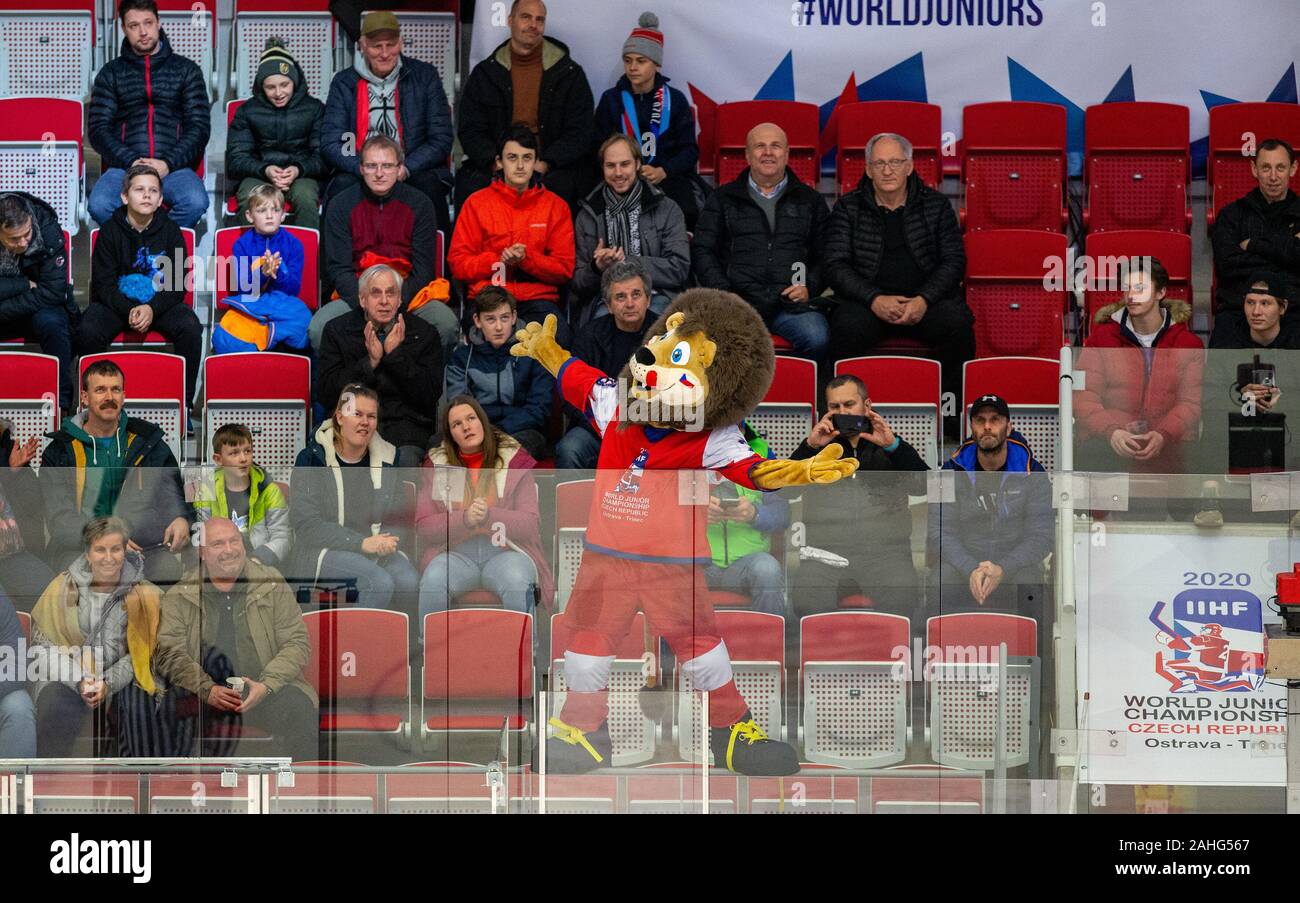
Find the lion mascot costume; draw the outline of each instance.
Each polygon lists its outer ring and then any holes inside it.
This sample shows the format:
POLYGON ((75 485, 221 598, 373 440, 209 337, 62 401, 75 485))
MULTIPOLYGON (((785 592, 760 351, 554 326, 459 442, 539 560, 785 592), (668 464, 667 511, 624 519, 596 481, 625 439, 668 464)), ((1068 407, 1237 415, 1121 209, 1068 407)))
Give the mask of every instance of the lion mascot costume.
POLYGON ((602 439, 583 557, 566 610, 575 633, 565 652, 566 700, 559 717, 550 719, 551 735, 546 749, 548 772, 584 773, 607 761, 611 752, 607 688, 615 651, 640 609, 653 632, 664 637, 695 688, 709 692, 710 744, 716 764, 749 775, 787 775, 799 770, 793 746, 765 737, 736 686, 727 649, 718 633, 703 574, 710 560, 705 507, 696 503, 685 479, 699 471, 714 471, 741 486, 763 490, 835 481, 854 473, 857 461, 838 460, 842 450, 833 442, 814 458, 798 461, 763 459, 748 446, 738 425, 760 402, 773 378, 774 358, 770 336, 760 316, 736 294, 698 287, 678 296, 651 329, 617 381, 574 357, 555 343, 555 316, 520 330, 511 354, 536 358, 556 379, 562 398, 584 413, 602 439))

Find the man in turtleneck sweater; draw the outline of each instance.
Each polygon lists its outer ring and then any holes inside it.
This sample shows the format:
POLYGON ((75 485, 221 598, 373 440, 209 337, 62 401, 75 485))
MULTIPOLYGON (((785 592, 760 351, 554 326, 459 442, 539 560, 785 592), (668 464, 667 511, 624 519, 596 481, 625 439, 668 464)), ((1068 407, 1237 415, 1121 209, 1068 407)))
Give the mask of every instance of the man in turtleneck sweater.
POLYGON ((405 158, 397 180, 421 191, 432 201, 439 228, 450 235, 450 222, 446 199, 450 178, 448 164, 453 142, 452 118, 441 77, 434 65, 403 55, 398 21, 394 13, 379 11, 364 15, 354 65, 338 73, 332 80, 321 130, 321 154, 337 171, 326 194, 329 200, 361 181, 359 149, 368 138, 381 134, 394 140, 404 149, 405 158))
POLYGON ((571 59, 567 45, 545 36, 546 6, 539 0, 514 0, 508 20, 512 36, 470 71, 460 104, 459 140, 467 157, 457 172, 456 197, 457 211, 469 195, 489 185, 496 167, 496 154, 500 138, 515 121, 527 125, 539 139, 541 153, 536 167, 546 188, 560 195, 572 207, 596 184, 593 97, 583 68, 571 59))

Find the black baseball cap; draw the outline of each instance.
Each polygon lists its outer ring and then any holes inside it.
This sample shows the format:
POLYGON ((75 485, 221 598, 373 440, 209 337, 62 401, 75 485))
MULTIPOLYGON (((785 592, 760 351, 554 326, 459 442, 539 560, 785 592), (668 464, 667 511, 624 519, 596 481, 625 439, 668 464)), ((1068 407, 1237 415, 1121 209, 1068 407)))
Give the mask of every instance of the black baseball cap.
POLYGON ((974 415, 982 408, 990 407, 1003 417, 1010 418, 1009 406, 1003 398, 994 394, 986 394, 976 399, 971 406, 969 416, 973 419, 974 415))
POLYGON ((1282 276, 1273 270, 1257 270, 1251 274, 1243 295, 1254 293, 1265 294, 1272 296, 1280 302, 1288 300, 1286 296, 1286 284, 1282 276))

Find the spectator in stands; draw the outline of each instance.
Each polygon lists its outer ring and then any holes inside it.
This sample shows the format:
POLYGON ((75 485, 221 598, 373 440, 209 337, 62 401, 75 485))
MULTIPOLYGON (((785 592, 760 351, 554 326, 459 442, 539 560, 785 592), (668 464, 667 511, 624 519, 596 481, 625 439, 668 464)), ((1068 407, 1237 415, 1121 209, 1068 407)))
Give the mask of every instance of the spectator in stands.
MULTIPOLYGON (((789 502, 781 493, 755 491, 723 479, 710 493, 707 515, 708 521, 707 533, 712 561, 704 570, 707 584, 711 590, 745 594, 751 599, 751 610, 786 616, 786 579, 783 567, 772 553, 772 534, 785 530, 789 524, 789 502)), ((747 423, 742 423, 742 431, 751 449, 765 458, 772 457, 766 441, 747 423)))
POLYGON ((343 387, 331 418, 320 427, 307 447, 298 455, 291 485, 290 519, 296 538, 291 573, 309 584, 349 584, 356 587, 358 606, 381 609, 393 608, 415 615, 419 575, 401 548, 407 536, 410 513, 403 504, 401 482, 413 473, 396 468, 397 449, 378 434, 380 402, 375 389, 356 384, 343 387))
POLYGON ((29 464, 38 454, 39 437, 33 434, 22 444, 12 437, 12 430, 6 422, 0 421, 0 594, 6 594, 19 610, 29 612, 54 575, 31 550, 44 549, 44 506, 36 473, 29 464))
POLYGON ((282 228, 285 212, 284 194, 272 184, 260 183, 249 192, 245 202, 245 217, 254 228, 241 234, 234 244, 229 265, 235 284, 225 302, 230 308, 214 327, 212 339, 214 353, 222 353, 274 350, 301 351, 308 346, 308 327, 312 314, 300 297, 305 255, 303 244, 296 236, 282 228))
POLYGON ((144 555, 144 575, 154 583, 173 583, 182 573, 176 554, 187 546, 193 514, 186 500, 178 465, 158 425, 127 415, 123 372, 111 359, 90 363, 81 376, 81 402, 84 410, 74 418, 65 419, 41 456, 40 483, 45 503, 49 539, 45 558, 59 570, 84 551, 83 532, 88 520, 114 515, 128 525, 127 545, 131 551, 144 555))
POLYGON ((918 474, 929 469, 916 450, 872 407, 866 384, 853 374, 831 378, 825 390, 826 412, 791 457, 796 460, 811 458, 832 441, 841 447, 843 456, 858 460, 858 472, 838 487, 810 487, 805 490, 806 548, 830 553, 810 557, 803 550, 792 596, 797 616, 834 610, 846 597, 864 596, 873 609, 912 617, 919 594, 911 547, 912 520, 907 496, 925 494, 925 479, 918 474), (862 429, 837 430, 836 415, 867 419, 851 425, 862 429), (847 564, 838 564, 832 556, 837 556, 847 564))
POLYGON ((699 210, 696 190, 701 184, 696 172, 699 158, 692 107, 686 96, 666 83, 670 80, 659 72, 663 63, 664 39, 656 14, 644 12, 623 46, 624 74, 615 85, 602 94, 595 111, 595 131, 598 141, 617 132, 627 136, 638 150, 637 172, 647 182, 657 187, 677 204, 683 213, 687 229, 693 229, 699 210))
POLYGON ((1287 281, 1278 273, 1260 270, 1250 277, 1242 305, 1242 316, 1217 320, 1209 345, 1210 349, 1220 348, 1293 349, 1300 348, 1300 325, 1286 316, 1290 302, 1283 294, 1287 281))
POLYGON ((369 138, 380 134, 399 144, 403 151, 395 179, 421 191, 431 202, 438 229, 450 232, 447 192, 451 180, 448 165, 454 139, 451 113, 441 75, 433 65, 403 54, 400 25, 394 13, 374 10, 363 17, 353 66, 337 73, 331 82, 320 140, 325 159, 337 172, 328 190, 331 199, 362 180, 356 148, 369 138))
POLYGON ((254 442, 251 430, 246 425, 230 423, 218 428, 212 439, 214 471, 197 489, 194 505, 201 523, 217 518, 229 519, 239 529, 252 562, 281 569, 287 564, 292 542, 288 506, 278 483, 269 479, 264 469, 254 463, 254 442))
POLYGON ((446 406, 440 426, 442 444, 431 449, 425 463, 416 527, 427 548, 420 586, 419 616, 448 609, 449 600, 470 590, 483 589, 496 594, 506 609, 531 613, 537 600, 549 608, 555 585, 541 543, 536 483, 532 473, 537 461, 509 435, 496 428, 479 402, 470 395, 455 395, 446 406))
POLYGON ((536 461, 547 457, 546 429, 553 402, 555 379, 532 358, 513 356, 509 350, 514 343, 517 319, 515 299, 503 288, 488 285, 474 300, 473 328, 467 345, 458 346, 447 369, 445 393, 446 397, 471 395, 482 408, 493 428, 512 437, 536 461))
POLYGON ((23 338, 37 343, 43 352, 58 358, 60 366, 60 406, 64 412, 73 409, 72 335, 74 323, 80 323, 80 311, 75 302, 69 277, 69 256, 59 218, 51 206, 33 195, 21 192, 0 193, 0 338, 23 338))
POLYGON ((1251 169, 1258 183, 1256 188, 1223 208, 1217 215, 1211 235, 1217 284, 1218 311, 1215 324, 1215 333, 1230 334, 1234 328, 1233 321, 1243 319, 1241 304, 1254 272, 1263 269, 1276 269, 1286 282, 1280 289, 1289 300, 1300 296, 1300 198, 1288 185, 1296 173, 1298 163, 1294 149, 1287 142, 1277 139, 1268 139, 1258 143, 1251 169))
POLYGON ((52 581, 32 612, 31 658, 40 678, 34 688, 37 717, 37 744, 40 757, 67 757, 90 716, 95 720, 97 737, 109 735, 109 725, 115 723, 117 756, 173 756, 174 748, 167 723, 157 715, 156 707, 161 691, 153 676, 161 593, 144 577, 144 558, 128 542, 130 527, 117 517, 96 517, 85 524, 82 534, 84 551, 52 581))
POLYGON ((0 659, 7 659, 15 664, 10 668, 0 668, 0 759, 13 758, 31 758, 37 755, 36 722, 34 705, 27 690, 25 665, 28 657, 22 651, 28 646, 12 602, 0 592, 0 659))
POLYGON ((913 171, 912 145, 903 137, 885 132, 872 137, 867 145, 867 169, 856 188, 841 198, 833 209, 826 235, 824 276, 839 302, 831 320, 832 354, 836 360, 865 355, 888 336, 910 337, 931 346, 942 365, 944 389, 959 397, 963 363, 975 356, 973 317, 959 291, 965 265, 962 236, 950 202, 939 192, 926 186, 913 171))
MULTIPOLYGON (((305 673, 311 650, 307 630, 293 592, 277 570, 247 557, 240 529, 226 517, 213 517, 204 523, 200 568, 191 571, 163 597, 155 658, 158 674, 173 685, 165 710, 176 733, 177 755, 193 755, 196 731, 215 735, 214 725, 246 723, 272 733, 270 755, 287 755, 297 761, 316 760, 319 721, 318 698, 305 673), (177 720, 177 708, 192 694, 204 703, 197 715, 177 720), (227 684, 232 677, 243 677, 243 693, 227 684)), ((205 742, 201 755, 222 754, 224 749, 209 750, 205 742)))
POLYGON ((132 165, 123 182, 122 204, 101 227, 91 258, 90 303, 85 312, 76 341, 79 356, 105 352, 118 335, 128 330, 142 337, 152 331, 160 334, 186 359, 186 405, 193 403, 202 350, 202 325, 185 300, 188 253, 180 228, 172 220, 156 215, 163 196, 158 172, 144 164, 132 165))
MULTIPOLYGON (((615 134, 603 143, 599 152, 604 181, 581 201, 575 219, 576 260, 572 288, 584 307, 599 295, 601 274, 614 264, 631 256, 642 258, 658 291, 650 303, 657 316, 674 296, 687 287, 690 274, 690 246, 681 209, 654 182, 640 174, 640 147, 627 136, 615 134)), ((596 315, 606 308, 600 303, 596 315)))
POLYGON ((1084 386, 1074 394, 1075 431, 1080 442, 1079 459, 1089 469, 1171 474, 1183 472, 1183 441, 1196 438, 1201 408, 1200 392, 1205 345, 1189 330, 1191 311, 1188 303, 1167 298, 1168 274, 1156 258, 1140 258, 1141 265, 1124 274, 1125 299, 1099 309, 1077 364, 1087 374, 1084 386))
MULTIPOLYGON (((447 261, 454 276, 467 282, 470 300, 490 284, 505 288, 518 300, 518 316, 523 322, 544 321, 546 314, 559 314, 559 289, 573 277, 575 261, 574 235, 570 211, 561 198, 533 180, 539 147, 537 136, 524 125, 516 125, 502 136, 497 150, 502 176, 466 200, 459 213, 447 261)), ((557 342, 567 347, 571 336, 565 316, 558 316, 557 342)), ((520 0, 523 5, 537 0, 520 0)))
POLYGON ((597 142, 593 124, 593 97, 584 69, 571 58, 567 45, 545 36, 546 6, 539 0, 513 0, 508 20, 511 36, 472 69, 464 88, 459 111, 458 135, 465 157, 456 174, 456 214, 473 193, 488 186, 501 165, 498 140, 513 123, 523 123, 537 140, 532 149, 540 151, 535 165, 544 185, 573 208, 595 182, 590 155, 597 142))
MULTIPOLYGON (((1037 619, 1041 637, 1051 636, 1046 627, 1052 613, 1045 590, 1043 560, 1053 549, 1054 521, 1050 481, 1023 438, 1012 426, 1008 404, 1000 396, 986 394, 975 401, 970 412, 971 436, 943 466, 945 480, 951 477, 952 499, 930 505, 929 546, 939 559, 937 595, 930 600, 938 615, 965 610, 1001 609, 1037 619)), ((1047 648, 1040 642, 1040 654, 1047 655, 1047 648)))
MULTIPOLYGON (((609 316, 594 318, 578 332, 573 344, 573 356, 602 371, 611 378, 617 378, 634 353, 644 342, 645 335, 654 320, 647 316, 653 284, 642 258, 629 258, 613 264, 602 273, 602 293, 609 316)), ((601 440, 582 413, 566 405, 572 424, 556 448, 556 464, 560 470, 587 470, 595 468, 601 440)))
POLYGON ((335 408, 346 385, 359 384, 375 390, 385 413, 384 434, 397 449, 397 467, 419 467, 434 431, 443 376, 444 361, 436 329, 418 317, 401 313, 402 278, 393 268, 380 264, 367 268, 360 280, 360 307, 329 322, 322 339, 318 367, 317 401, 330 410, 335 408))
POLYGON ((332 284, 336 300, 324 304, 311 320, 309 331, 312 347, 319 352, 326 323, 358 307, 358 278, 367 268, 384 263, 396 269, 403 277, 402 312, 411 312, 437 328, 446 361, 460 336, 456 314, 446 305, 445 283, 440 289, 436 274, 436 216, 426 195, 397 178, 405 156, 400 146, 389 137, 378 135, 367 139, 361 150, 361 182, 331 199, 325 215, 322 266, 327 284, 332 284))
POLYGON ((827 372, 830 340, 827 321, 816 300, 824 291, 822 248, 829 211, 815 187, 804 185, 788 167, 788 140, 783 130, 768 122, 749 131, 745 152, 749 168, 730 183, 720 186, 708 199, 699 216, 692 246, 694 273, 702 286, 735 292, 756 308, 772 333, 789 341, 798 355, 818 361, 827 372))
POLYGON ((280 190, 291 205, 294 225, 319 230, 319 187, 329 170, 320 149, 321 130, 325 109, 320 100, 311 96, 303 71, 280 38, 268 38, 255 75, 253 96, 238 108, 230 125, 225 158, 226 178, 238 182, 237 195, 241 208, 247 210, 250 194, 257 187, 268 184, 280 190))
POLYGON ((92 217, 102 226, 110 221, 126 188, 124 178, 135 166, 147 166, 158 172, 171 219, 182 227, 193 227, 207 211, 208 194, 195 169, 202 164, 210 134, 210 106, 206 78, 196 63, 173 52, 167 36, 162 32, 155 0, 120 0, 118 13, 125 36, 118 56, 105 64, 95 78, 88 115, 89 140, 102 162, 102 171, 91 192, 87 206, 92 217))

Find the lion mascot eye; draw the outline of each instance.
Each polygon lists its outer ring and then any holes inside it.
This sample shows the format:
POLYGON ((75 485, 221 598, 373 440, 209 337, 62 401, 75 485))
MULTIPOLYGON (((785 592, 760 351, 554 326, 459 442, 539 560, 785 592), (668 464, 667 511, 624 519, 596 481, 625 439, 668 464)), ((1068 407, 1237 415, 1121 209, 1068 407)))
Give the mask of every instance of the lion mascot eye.
POLYGON ((671 363, 675 365, 683 365, 689 362, 691 353, 690 344, 685 341, 681 341, 675 346, 670 356, 671 363))

